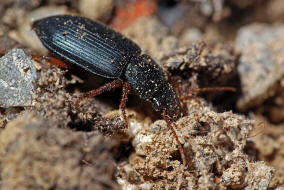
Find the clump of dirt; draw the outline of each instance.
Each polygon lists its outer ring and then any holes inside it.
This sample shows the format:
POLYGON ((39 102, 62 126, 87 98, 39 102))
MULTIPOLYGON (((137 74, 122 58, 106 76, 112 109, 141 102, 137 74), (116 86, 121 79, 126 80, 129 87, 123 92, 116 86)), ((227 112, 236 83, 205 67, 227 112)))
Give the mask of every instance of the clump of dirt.
POLYGON ((256 127, 251 133, 253 137, 249 140, 254 143, 252 148, 250 149, 254 149, 258 152, 255 154, 257 157, 256 159, 265 161, 267 164, 275 168, 275 173, 273 178, 272 178, 270 186, 274 188, 281 186, 284 182, 284 177, 283 179, 284 171, 284 165, 282 161, 284 158, 283 149, 284 137, 283 139, 284 129, 283 124, 277 124, 277 125, 269 123, 269 121, 263 116, 258 115, 254 117, 256 121, 256 127))
POLYGON ((233 48, 232 44, 227 43, 211 43, 207 44, 203 42, 199 42, 189 46, 181 47, 173 52, 163 57, 162 60, 163 66, 176 75, 181 77, 188 82, 191 78, 195 78, 197 83, 201 84, 207 87, 217 85, 225 85, 228 81, 236 76, 236 70, 238 58, 238 54, 233 48))
POLYGON ((172 133, 169 129, 165 121, 157 121, 147 127, 141 129, 135 136, 133 140, 134 147, 136 152, 132 154, 128 163, 122 163, 118 165, 118 171, 117 175, 120 183, 126 188, 134 185, 140 188, 147 187, 150 189, 202 189, 206 188, 213 189, 243 188, 248 189, 267 188, 272 177, 273 172, 273 168, 268 166, 263 162, 254 162, 245 152, 246 142, 249 132, 253 126, 253 122, 231 112, 217 113, 207 106, 206 106, 193 101, 188 105, 191 111, 189 115, 180 119, 176 123, 177 127, 176 130, 184 149, 187 161, 187 166, 182 165, 180 156, 175 139, 172 133))
POLYGON ((125 130, 124 122, 119 117, 119 113, 108 118, 103 118, 102 114, 108 113, 108 110, 113 109, 110 106, 95 99, 88 99, 87 101, 83 101, 79 106, 75 106, 74 102, 78 98, 79 94, 73 93, 68 91, 68 87, 76 84, 79 79, 73 75, 70 75, 67 70, 63 70, 57 67, 36 63, 38 67, 39 72, 38 87, 36 95, 34 99, 34 105, 31 109, 35 111, 48 120, 53 122, 56 127, 63 128, 68 127, 80 131, 89 131, 100 130, 104 135, 112 136, 115 134, 119 136, 127 136, 125 130))
POLYGON ((43 119, 36 113, 28 113, 9 123, 1 133, 0 137, 1 167, 1 188, 6 189, 98 189, 104 189, 109 188, 114 189, 118 189, 118 185, 114 181, 113 176, 115 169, 115 163, 111 152, 116 143, 112 140, 106 140, 101 134, 97 133, 88 134, 81 132, 73 132, 68 129, 54 128, 52 121, 47 121, 43 119))
POLYGON ((52 120, 58 124, 57 127, 66 127, 71 120, 70 114, 72 105, 72 95, 66 92, 66 88, 70 81, 64 77, 65 71, 59 68, 55 67, 49 67, 46 65, 38 65, 39 77, 38 82, 38 86, 33 108, 38 112, 45 118, 49 120, 52 120))

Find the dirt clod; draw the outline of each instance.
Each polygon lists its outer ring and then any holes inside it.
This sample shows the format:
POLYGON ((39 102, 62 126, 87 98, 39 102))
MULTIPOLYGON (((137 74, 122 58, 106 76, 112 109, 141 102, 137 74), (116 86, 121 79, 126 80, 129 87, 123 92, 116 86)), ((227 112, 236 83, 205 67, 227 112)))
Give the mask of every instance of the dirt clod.
POLYGON ((55 128, 52 123, 42 119, 36 114, 29 113, 11 122, 7 125, 5 130, 1 132, 0 142, 1 162, 1 188, 6 189, 50 189, 54 188, 59 189, 108 189, 106 188, 116 189, 117 185, 113 180, 112 176, 115 170, 114 160, 112 158, 111 149, 116 143, 111 140, 107 140, 101 135, 97 133, 88 136, 82 132, 73 132, 68 129, 63 129, 55 128))

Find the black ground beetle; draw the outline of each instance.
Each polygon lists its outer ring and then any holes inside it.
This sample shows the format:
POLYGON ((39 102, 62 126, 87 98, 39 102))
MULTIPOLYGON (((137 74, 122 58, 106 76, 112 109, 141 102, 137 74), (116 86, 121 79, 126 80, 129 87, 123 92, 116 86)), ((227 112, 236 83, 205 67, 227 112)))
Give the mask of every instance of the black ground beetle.
POLYGON ((107 90, 123 86, 123 94, 120 106, 126 123, 127 119, 125 112, 125 107, 128 94, 131 88, 143 99, 152 103, 154 109, 161 112, 168 125, 171 129, 177 141, 183 162, 185 165, 185 157, 180 143, 175 131, 171 125, 172 121, 176 121, 182 115, 181 105, 175 90, 167 81, 162 70, 149 55, 142 54, 139 46, 129 39, 109 28, 101 24, 83 17, 67 15, 60 15, 44 18, 34 22, 32 26, 44 46, 50 50, 54 54, 62 58, 67 61, 77 65, 94 74, 107 78, 116 79, 106 84, 98 89, 89 92, 81 96, 76 102, 77 105, 83 98, 95 96, 107 90))

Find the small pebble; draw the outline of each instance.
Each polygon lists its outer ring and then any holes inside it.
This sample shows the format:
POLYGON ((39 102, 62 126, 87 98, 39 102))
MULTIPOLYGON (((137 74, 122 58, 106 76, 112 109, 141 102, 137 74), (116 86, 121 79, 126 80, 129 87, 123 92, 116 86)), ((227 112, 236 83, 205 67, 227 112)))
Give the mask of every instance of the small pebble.
POLYGON ((240 51, 241 55, 238 67, 238 71, 240 78, 243 96, 241 98, 238 102, 238 108, 243 111, 261 104, 267 99, 275 95, 276 91, 279 91, 280 87, 280 81, 284 75, 284 54, 283 56, 284 48, 284 25, 273 26, 262 24, 254 24, 240 28, 238 33, 235 44, 236 49, 240 51))
POLYGON ((23 106, 31 106, 35 90, 35 83, 37 76, 36 70, 33 64, 31 56, 27 55, 23 50, 19 49, 13 49, 4 56, 0 58, 0 107, 6 108, 10 107, 23 106))

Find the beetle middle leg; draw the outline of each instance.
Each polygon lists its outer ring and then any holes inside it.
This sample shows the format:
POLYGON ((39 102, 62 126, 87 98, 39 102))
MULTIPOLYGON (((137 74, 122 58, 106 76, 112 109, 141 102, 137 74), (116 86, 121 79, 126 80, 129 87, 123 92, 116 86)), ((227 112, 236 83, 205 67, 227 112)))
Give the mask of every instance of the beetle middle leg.
POLYGON ((128 121, 125 110, 126 106, 126 103, 128 99, 128 96, 130 92, 131 88, 131 84, 128 82, 124 82, 120 79, 118 79, 108 83, 101 87, 88 92, 78 97, 74 104, 76 105, 74 106, 78 106, 82 100, 89 98, 94 97, 106 91, 110 91, 112 89, 117 88, 123 86, 123 89, 121 101, 119 108, 120 108, 122 113, 123 119, 125 122, 127 127, 128 125, 128 121))
POLYGON ((121 87, 123 85, 123 81, 120 79, 116 79, 118 80, 115 80, 100 87, 100 88, 92 90, 79 96, 75 102, 75 106, 79 106, 80 102, 85 99, 89 98, 94 97, 106 91, 109 91, 115 88, 121 87))

